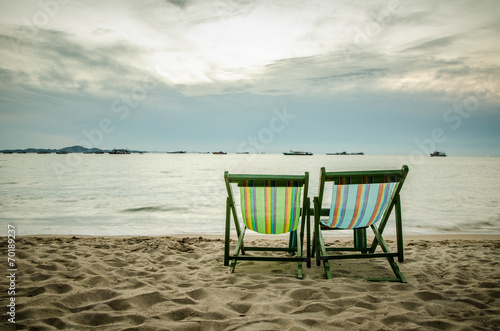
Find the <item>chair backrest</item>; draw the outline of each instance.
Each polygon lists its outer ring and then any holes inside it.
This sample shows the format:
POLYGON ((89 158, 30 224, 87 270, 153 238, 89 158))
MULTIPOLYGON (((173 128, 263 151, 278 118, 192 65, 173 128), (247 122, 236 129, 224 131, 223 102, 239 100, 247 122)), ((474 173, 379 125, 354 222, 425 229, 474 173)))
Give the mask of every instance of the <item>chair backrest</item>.
POLYGON ((408 166, 403 166, 402 170, 374 171, 338 172, 326 172, 324 167, 321 169, 319 193, 319 200, 321 205, 326 182, 333 182, 332 189, 332 197, 328 221, 323 224, 329 227, 339 229, 350 229, 367 227, 389 216, 389 214, 399 194, 404 181, 408 172, 408 166))
POLYGON ((266 175, 233 175, 226 172, 225 178, 228 195, 232 205, 235 206, 233 194, 230 183, 236 183, 240 189, 240 199, 241 215, 247 228, 253 231, 263 234, 278 234, 285 233, 296 230, 299 223, 299 218, 307 196, 308 186, 308 173, 302 176, 266 175))

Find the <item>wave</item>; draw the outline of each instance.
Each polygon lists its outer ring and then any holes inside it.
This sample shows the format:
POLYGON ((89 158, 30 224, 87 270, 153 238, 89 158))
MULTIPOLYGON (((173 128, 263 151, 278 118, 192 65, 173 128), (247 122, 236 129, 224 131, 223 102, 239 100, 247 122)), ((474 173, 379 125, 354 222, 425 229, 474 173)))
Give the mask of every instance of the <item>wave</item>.
POLYGON ((179 211, 184 211, 188 209, 189 208, 184 207, 172 206, 143 206, 145 207, 129 208, 121 211, 126 213, 145 212, 152 212, 179 211))
POLYGON ((466 222, 463 221, 454 223, 448 222, 440 224, 431 224, 427 223, 423 224, 412 224, 407 226, 407 229, 415 229, 427 231, 436 231, 442 233, 469 233, 488 232, 497 233, 500 229, 500 215, 496 218, 493 216, 488 219, 484 221, 466 222))

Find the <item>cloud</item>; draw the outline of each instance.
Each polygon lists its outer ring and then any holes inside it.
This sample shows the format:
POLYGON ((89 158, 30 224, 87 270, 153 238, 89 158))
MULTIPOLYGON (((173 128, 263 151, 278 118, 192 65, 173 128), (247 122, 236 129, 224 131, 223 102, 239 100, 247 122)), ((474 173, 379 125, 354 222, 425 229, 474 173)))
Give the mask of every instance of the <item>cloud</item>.
MULTIPOLYGON (((411 137, 427 130, 427 125, 441 125, 443 111, 483 88, 489 96, 481 102, 482 109, 494 118, 497 113, 500 71, 497 59, 500 46, 496 40, 500 30, 498 6, 495 2, 458 2, 453 4, 424 1, 378 1, 364 2, 216 0, 153 0, 146 3, 115 1, 67 2, 50 16, 37 2, 13 3, 0 14, 2 33, 0 37, 0 116, 3 126, 39 128, 55 131, 39 133, 46 137, 68 136, 80 140, 82 130, 92 128, 103 118, 111 118, 118 128, 109 141, 140 141, 132 134, 153 138, 157 131, 161 138, 184 139, 209 141, 217 136, 219 141, 244 139, 265 124, 272 109, 287 105, 313 133, 301 138, 320 145, 332 137, 316 131, 316 122, 324 118, 331 122, 341 118, 348 124, 358 118, 369 118, 369 122, 359 124, 366 130, 396 118, 405 128, 396 134, 411 143, 411 137), (143 93, 147 79, 154 79, 154 88, 143 93), (240 129, 224 131, 224 119, 240 129), (33 20, 45 12, 48 19, 44 22, 33 20), (121 108, 113 108, 117 99, 121 108)), ((378 143, 382 144, 392 138, 388 132, 378 143)))
POLYGON ((188 2, 188 0, 167 0, 167 2, 173 4, 173 5, 181 8, 185 8, 188 2))
MULTIPOLYGON (((39 30, 36 38, 21 44, 18 52, 4 52, 6 61, 1 64, 4 73, 8 73, 13 80, 9 83, 21 86, 43 89, 49 91, 64 91, 68 93, 88 93, 98 95, 106 95, 111 89, 115 91, 125 90, 131 85, 130 81, 140 80, 141 70, 133 66, 133 58, 139 54, 139 50, 131 44, 117 42, 113 44, 98 46, 79 43, 76 36, 61 31, 45 30, 39 30), (122 79, 127 76, 129 81, 122 79)), ((11 31, 10 35, 4 35, 2 46, 8 47, 6 38, 16 38, 16 31, 11 31)))
POLYGON ((426 52, 438 50, 442 48, 451 46, 455 41, 462 39, 463 36, 459 35, 454 35, 452 36, 448 36, 430 40, 426 41, 422 41, 418 40, 417 45, 409 47, 401 52, 414 52, 412 51, 426 52))

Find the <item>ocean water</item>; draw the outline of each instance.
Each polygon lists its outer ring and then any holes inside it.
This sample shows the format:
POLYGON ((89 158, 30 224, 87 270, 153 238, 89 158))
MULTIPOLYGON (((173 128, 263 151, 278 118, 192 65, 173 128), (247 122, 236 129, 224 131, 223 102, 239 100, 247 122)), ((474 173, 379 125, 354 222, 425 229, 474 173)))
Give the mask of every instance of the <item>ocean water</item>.
MULTIPOLYGON (((310 197, 316 196, 320 168, 324 166, 328 171, 398 169, 404 164, 409 164, 410 172, 402 191, 404 234, 486 233, 500 235, 500 157, 456 157, 411 159, 407 156, 334 156, 324 155, 302 156, 287 156, 275 154, 233 154, 223 155, 201 154, 149 154, 118 155, 72 154, 63 155, 13 154, 0 155, 0 235, 6 235, 8 224, 15 226, 18 235, 48 234, 59 235, 162 235, 185 234, 224 234, 226 193, 223 178, 224 170, 236 173, 302 174, 307 170, 310 174, 310 197)), ((393 233, 393 227, 387 227, 386 233, 393 233)))

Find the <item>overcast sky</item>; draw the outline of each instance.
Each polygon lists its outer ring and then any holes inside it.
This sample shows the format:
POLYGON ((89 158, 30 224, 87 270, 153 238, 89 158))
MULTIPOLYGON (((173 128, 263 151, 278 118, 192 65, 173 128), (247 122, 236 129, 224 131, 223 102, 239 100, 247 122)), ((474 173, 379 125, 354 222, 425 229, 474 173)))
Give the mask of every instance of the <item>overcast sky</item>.
POLYGON ((74 0, 0 1, 0 148, 59 148, 75 145, 103 148, 125 148, 158 151, 176 150, 278 153, 292 149, 321 153, 346 151, 373 154, 425 154, 436 149, 452 155, 500 155, 500 101, 499 97, 500 1, 256 1, 246 0, 94 1, 74 0))

